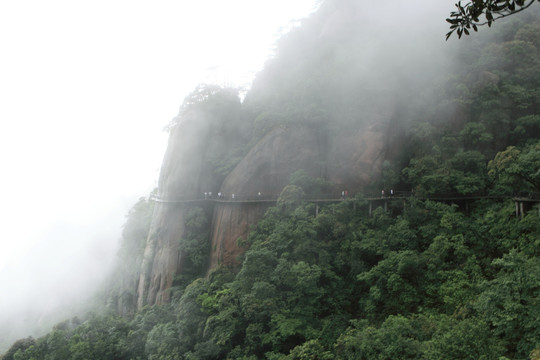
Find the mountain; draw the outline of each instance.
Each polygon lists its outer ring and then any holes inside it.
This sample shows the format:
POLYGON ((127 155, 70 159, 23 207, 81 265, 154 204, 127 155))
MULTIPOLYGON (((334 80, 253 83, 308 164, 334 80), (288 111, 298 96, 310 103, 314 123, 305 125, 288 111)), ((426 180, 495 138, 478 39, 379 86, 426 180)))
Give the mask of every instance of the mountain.
POLYGON ((277 42, 276 50, 247 93, 214 85, 199 85, 186 99, 169 127, 169 143, 162 165, 158 187, 148 198, 141 198, 128 215, 119 256, 119 264, 107 293, 107 309, 81 320, 73 319, 60 324, 44 338, 22 340, 11 348, 22 360, 50 353, 66 358, 171 359, 452 359, 537 358, 539 351, 538 308, 540 167, 540 25, 535 7, 490 30, 453 43, 444 43, 444 25, 439 30, 425 14, 437 13, 437 4, 416 8, 408 2, 372 5, 356 1, 324 0, 317 11, 277 42), (383 15, 390 10, 402 14, 401 20, 383 15))
MULTIPOLYGON (((129 299, 139 309, 148 304, 167 302, 176 277, 189 272, 192 265, 180 245, 186 234, 186 217, 192 206, 168 201, 203 198, 204 193, 223 194, 228 198, 234 193, 237 199, 253 197, 260 192, 265 197, 276 198, 295 171, 303 170, 310 176, 323 179, 332 185, 325 190, 339 197, 340 191, 361 192, 379 180, 383 161, 397 161, 403 138, 398 137, 408 120, 403 118, 403 112, 412 112, 416 105, 408 98, 415 95, 411 90, 426 94, 426 83, 433 86, 426 76, 435 70, 432 60, 422 59, 422 52, 407 52, 398 57, 395 37, 390 30, 378 36, 378 41, 367 41, 360 25, 366 17, 359 7, 349 2, 341 4, 329 2, 299 28, 294 29, 281 41, 276 54, 259 75, 242 103, 232 89, 223 89, 216 86, 202 85, 186 98, 179 114, 171 124, 169 145, 163 163, 156 197, 164 201, 156 203, 141 268, 135 299, 129 299), (424 76, 400 73, 399 69, 422 66, 424 76), (378 49, 384 41, 391 54, 378 49)), ((237 239, 246 237, 251 226, 261 219, 268 207, 269 203, 249 204, 220 203, 215 206, 203 205, 211 244, 210 269, 220 265, 238 267, 237 256, 244 251, 237 246, 237 239)), ((425 38, 432 42, 438 37, 434 34, 425 38)))
POLYGON ((223 199, 230 199, 235 193, 235 202, 195 204, 204 208, 210 230, 211 250, 210 269, 218 265, 239 266, 236 256, 242 253, 236 242, 239 237, 245 238, 251 225, 255 225, 272 203, 246 203, 241 201, 248 199, 275 199, 287 184, 291 175, 300 169, 310 176, 322 178, 332 183, 332 192, 337 195, 342 188, 352 192, 361 191, 379 171, 385 155, 385 133, 390 122, 390 116, 379 115, 376 119, 369 119, 366 125, 358 126, 353 130, 331 133, 303 124, 280 124, 272 128, 253 145, 224 179, 209 170, 208 164, 222 152, 218 142, 232 146, 237 137, 232 122, 212 134, 210 127, 200 130, 200 118, 194 119, 195 125, 188 120, 179 124, 172 134, 164 164, 159 188, 152 223, 144 255, 143 270, 139 283, 137 303, 139 308, 147 304, 161 303, 170 299, 166 292, 173 285, 175 276, 182 273, 191 265, 186 263, 186 253, 182 251, 182 240, 186 235, 186 219, 194 204, 183 200, 203 199, 205 189, 215 200, 220 192, 223 199), (215 151, 210 146, 218 147, 215 151))
POLYGON ((238 257, 244 250, 237 245, 238 239, 245 239, 250 229, 264 214, 271 203, 239 203, 240 199, 261 197, 276 199, 296 171, 303 170, 307 175, 327 182, 326 192, 338 198, 342 191, 357 193, 379 193, 381 189, 417 190, 428 193, 476 193, 487 184, 476 168, 512 143, 506 134, 513 132, 511 123, 538 111, 537 89, 538 79, 537 39, 534 35, 535 23, 516 31, 516 25, 505 33, 473 40, 460 48, 443 42, 437 34, 412 29, 405 34, 395 33, 401 24, 387 23, 375 33, 370 33, 366 21, 372 21, 360 4, 330 1, 281 40, 274 56, 259 75, 242 103, 234 90, 211 85, 202 85, 186 98, 178 115, 171 124, 169 145, 163 162, 152 223, 147 240, 136 291, 131 283, 129 303, 140 309, 146 305, 168 302, 176 279, 206 272, 220 265, 239 267, 238 257), (205 263, 194 266, 185 247, 189 230, 185 223, 196 206, 203 209, 207 244, 194 251, 208 249, 211 258, 205 263), (434 185, 416 183, 430 179, 417 164, 421 160, 443 164, 445 153, 449 155, 457 151, 467 164, 446 164, 440 169, 431 169, 434 185), (237 203, 193 203, 181 201, 203 199, 205 193, 220 194, 229 200, 234 193, 237 203), (515 69, 506 69, 515 53, 525 52, 531 55, 515 69), (442 186, 451 178, 444 171, 452 167, 455 185, 442 186), (416 38, 414 42, 404 39, 405 35, 416 38), (442 136, 443 144, 434 145, 442 136), (469 55, 475 47, 477 56, 469 55), (441 147, 449 143, 448 152, 441 147))

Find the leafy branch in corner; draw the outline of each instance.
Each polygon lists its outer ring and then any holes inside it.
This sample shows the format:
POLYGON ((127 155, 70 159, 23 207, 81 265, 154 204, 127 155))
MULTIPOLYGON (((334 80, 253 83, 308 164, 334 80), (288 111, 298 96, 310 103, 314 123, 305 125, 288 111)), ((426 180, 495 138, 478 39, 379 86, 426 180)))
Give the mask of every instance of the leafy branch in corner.
POLYGON ((469 35, 471 30, 478 31, 478 26, 488 25, 489 28, 494 21, 520 12, 528 8, 536 1, 540 2, 540 0, 473 0, 462 6, 461 1, 455 4, 457 11, 453 11, 446 20, 450 25, 450 30, 446 35, 446 41, 455 31, 460 39, 463 34, 469 35))

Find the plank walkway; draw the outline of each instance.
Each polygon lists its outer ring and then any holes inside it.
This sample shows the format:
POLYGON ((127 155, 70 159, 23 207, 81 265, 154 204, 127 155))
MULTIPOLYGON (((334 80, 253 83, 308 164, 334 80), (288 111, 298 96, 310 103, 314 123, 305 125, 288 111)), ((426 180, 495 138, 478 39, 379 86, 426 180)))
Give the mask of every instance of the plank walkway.
MULTIPOLYGON (((540 203, 540 194, 535 193, 531 196, 524 197, 508 196, 466 196, 448 195, 426 196, 401 195, 391 196, 370 196, 363 199, 367 201, 381 201, 404 200, 415 198, 419 200, 446 201, 463 201, 470 200, 493 199, 498 200, 507 199, 511 199, 517 202, 531 202, 540 203)), ((236 197, 235 199, 214 197, 208 198, 178 199, 167 199, 152 195, 151 200, 161 203, 233 203, 238 204, 249 203, 253 204, 260 203, 276 203, 278 196, 246 197, 236 197)), ((309 202, 332 203, 355 199, 353 197, 342 198, 340 197, 328 197, 312 198, 308 197, 303 200, 309 202)))
MULTIPOLYGON (((459 196, 455 194, 419 197, 407 192, 399 192, 391 196, 369 196, 363 199, 368 202, 368 214, 371 216, 373 208, 382 205, 387 212, 388 203, 401 200, 405 208, 405 201, 414 198, 420 200, 428 200, 442 202, 451 201, 449 202, 464 201, 466 209, 468 209, 470 201, 485 199, 492 199, 499 200, 512 199, 515 204, 515 211, 516 217, 523 219, 524 215, 531 206, 540 202, 540 193, 529 193, 525 195, 521 194, 513 196, 484 196, 480 195, 472 196, 459 196)), ((238 205, 257 204, 276 204, 278 196, 257 196, 253 197, 237 196, 234 199, 225 197, 205 197, 190 199, 167 199, 156 196, 153 196, 149 199, 158 203, 169 204, 207 204, 211 203, 220 204, 238 205)), ((348 197, 342 198, 341 196, 329 195, 327 196, 311 198, 310 197, 304 198, 304 201, 316 204, 316 217, 319 212, 319 203, 336 203, 353 199, 355 197, 348 197)))

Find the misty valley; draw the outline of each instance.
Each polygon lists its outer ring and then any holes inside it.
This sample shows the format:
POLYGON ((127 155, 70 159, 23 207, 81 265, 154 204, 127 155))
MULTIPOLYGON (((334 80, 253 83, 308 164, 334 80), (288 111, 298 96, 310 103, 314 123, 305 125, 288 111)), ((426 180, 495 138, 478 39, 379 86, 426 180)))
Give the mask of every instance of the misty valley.
POLYGON ((248 90, 212 84, 200 84, 184 100, 177 115, 167 126, 169 139, 155 191, 140 198, 127 214, 114 270, 84 312, 55 324, 44 336, 28 336, 4 345, 2 360, 128 359, 139 360, 235 359, 540 359, 540 6, 535 6, 469 36, 445 40, 438 20, 417 9, 349 0, 324 0, 312 14, 278 40, 273 54, 248 90), (388 11, 401 11, 404 17, 390 16, 388 11))

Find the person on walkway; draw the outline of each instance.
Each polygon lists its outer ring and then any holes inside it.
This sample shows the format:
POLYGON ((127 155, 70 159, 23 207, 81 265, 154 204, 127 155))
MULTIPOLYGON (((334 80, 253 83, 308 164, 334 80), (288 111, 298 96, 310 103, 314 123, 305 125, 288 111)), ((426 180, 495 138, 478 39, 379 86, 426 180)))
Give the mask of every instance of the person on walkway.
POLYGON ((204 199, 207 199, 208 195, 208 192, 204 192, 204 199))
POLYGON ((235 199, 235 195, 233 192, 231 196, 232 198, 233 201, 235 199))
POLYGON ((383 189, 381 192, 381 198, 384 198, 385 193, 383 189))

